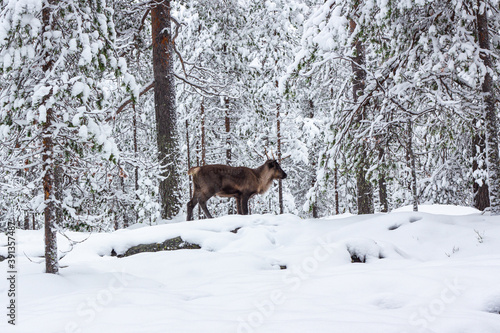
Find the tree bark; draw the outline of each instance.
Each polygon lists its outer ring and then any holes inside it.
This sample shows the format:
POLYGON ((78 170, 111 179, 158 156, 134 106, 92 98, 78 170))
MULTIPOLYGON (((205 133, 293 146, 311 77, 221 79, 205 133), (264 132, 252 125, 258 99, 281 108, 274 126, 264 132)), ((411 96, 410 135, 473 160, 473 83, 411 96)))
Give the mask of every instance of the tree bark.
MULTIPOLYGON (((230 111, 230 101, 228 97, 224 97, 225 120, 225 141, 226 159, 226 163, 227 165, 231 165, 232 161, 231 140, 230 111)), ((232 202, 231 198, 227 199, 228 206, 227 204, 228 210, 228 215, 230 215, 234 214, 234 211, 232 202)))
POLYGON ((206 163, 206 151, 205 132, 205 116, 204 99, 202 99, 201 106, 201 164, 203 167, 206 163))
MULTIPOLYGON (((314 143, 313 146, 309 151, 308 155, 310 161, 310 165, 311 183, 311 188, 314 188, 316 184, 316 176, 317 178, 316 170, 317 164, 316 166, 317 157, 316 155, 317 153, 315 145, 314 143)), ((307 111, 307 115, 310 119, 314 119, 314 101, 310 99, 305 102, 305 107, 307 111)), ((317 198, 316 196, 314 200, 311 204, 311 210, 313 218, 318 218, 318 213, 317 198)))
MULTIPOLYGON (((135 101, 133 104, 133 139, 134 157, 137 161, 138 157, 138 142, 137 119, 137 111, 135 101)), ((136 199, 140 199, 138 197, 139 184, 138 180, 139 174, 139 169, 138 165, 135 165, 134 170, 134 187, 136 195, 136 199)), ((135 213, 134 215, 135 220, 134 223, 138 223, 139 219, 139 215, 137 210, 134 209, 135 213)), ((128 218, 124 220, 124 228, 126 228, 130 225, 129 220, 128 218)))
POLYGON ((385 150, 383 146, 379 144, 379 163, 383 165, 382 166, 379 170, 378 184, 379 192, 379 197, 381 209, 381 212, 388 212, 389 210, 386 179, 385 169, 383 169, 385 165, 384 161, 385 159, 385 150))
MULTIPOLYGON (((190 148, 189 137, 189 123, 187 119, 185 121, 186 134, 187 154, 187 169, 189 170, 191 167, 190 148)), ((191 177, 192 176, 188 176, 189 196, 190 199, 192 196, 191 177)))
MULTIPOLYGON (((372 185, 368 178, 367 171, 369 168, 369 160, 367 154, 369 148, 366 142, 362 141, 358 146, 356 168, 357 194, 358 214, 371 214, 374 212, 373 197, 373 190, 372 185)), ((359 39, 355 38, 352 46, 355 50, 355 54, 352 58, 351 64, 354 77, 353 80, 353 95, 354 103, 358 103, 358 97, 363 94, 365 86, 366 74, 364 69, 365 57, 365 52, 363 44, 359 39)), ((357 126, 360 127, 364 118, 366 117, 366 109, 363 107, 357 117, 357 126)), ((350 20, 350 30, 351 34, 355 32, 356 27, 356 23, 354 20, 350 20)))
MULTIPOLYGON (((282 155, 281 148, 281 133, 280 112, 280 105, 278 102, 277 107, 276 115, 277 137, 277 158, 279 163, 281 164, 282 155)), ((283 198, 283 194, 282 179, 278 179, 278 195, 279 209, 279 213, 282 214, 284 213, 283 198)), ((278 82, 276 82, 277 86, 278 82)))
POLYGON ((226 136, 225 138, 226 158, 226 163, 227 165, 231 165, 232 160, 231 147, 230 132, 231 128, 230 123, 230 118, 229 114, 230 112, 229 107, 230 109, 230 102, 228 97, 224 98, 225 108, 225 132, 226 136))
POLYGON ((493 65, 489 54, 490 48, 489 33, 487 11, 487 2, 478 0, 477 25, 479 46, 481 50, 480 57, 486 68, 486 74, 482 83, 482 88, 484 108, 484 116, 486 143, 486 150, 487 160, 489 193, 492 215, 500 215, 500 163, 498 143, 498 122, 495 104, 496 99, 495 96, 494 86, 491 74, 493 70, 493 65))
POLYGON ((410 170, 411 179, 410 184, 410 188, 412 195, 413 211, 418 212, 418 204, 417 183, 416 170, 415 155, 413 151, 413 144, 412 140, 413 130, 412 120, 410 118, 408 121, 407 136, 408 134, 407 153, 407 160, 408 166, 410 170))
POLYGON ((160 181, 159 190, 161 201, 162 217, 166 219, 171 218, 177 214, 180 206, 179 189, 179 177, 177 171, 177 162, 179 157, 177 140, 176 105, 175 85, 173 73, 173 44, 171 26, 171 19, 170 12, 171 8, 169 0, 154 3, 151 10, 153 50, 154 92, 156 122, 157 132, 157 141, 159 153, 159 160, 163 168, 162 174, 163 179, 160 181))
POLYGON ((334 172, 334 178, 335 204, 335 215, 339 215, 340 213, 339 199, 338 182, 338 167, 336 162, 335 161, 334 172))
POLYGON ((52 157, 54 153, 54 146, 52 138, 52 124, 53 110, 48 108, 47 113, 47 120, 43 127, 43 150, 42 154, 43 168, 43 177, 44 199, 45 209, 44 207, 45 230, 45 251, 46 273, 50 273, 57 274, 59 269, 58 261, 57 248, 56 224, 57 218, 55 200, 55 191, 54 168, 52 162, 52 157))
MULTIPOLYGON (((197 165, 200 166, 204 166, 206 163, 206 153, 205 132, 205 116, 204 99, 202 99, 201 106, 201 149, 198 150, 201 156, 201 165, 199 160, 197 160, 197 165)), ((199 219, 203 219, 205 218, 203 214, 201 212, 201 205, 198 205, 198 217, 199 219)))
POLYGON ((56 224, 59 226, 63 226, 63 211, 62 207, 63 195, 62 191, 63 187, 63 168, 58 162, 54 167, 54 191, 56 202, 55 208, 56 210, 56 224))
POLYGON ((24 230, 29 230, 30 228, 30 217, 28 212, 25 213, 24 222, 24 230))
POLYGON ((487 169, 485 161, 485 153, 486 147, 484 134, 475 134, 472 139, 472 148, 471 146, 473 162, 472 164, 473 178, 474 207, 479 210, 483 211, 490 206, 489 195, 489 191, 487 183, 487 179, 483 179, 485 178, 479 175, 487 173, 487 169), (481 184, 480 186, 479 181, 481 184))
MULTIPOLYGON (((57 221, 55 199, 56 194, 54 164, 55 155, 54 144, 52 137, 53 133, 54 110, 50 108, 46 110, 46 120, 42 127, 42 160, 44 200, 45 240, 45 259, 46 273, 58 274, 59 270, 56 233, 57 229, 56 222, 57 221)), ((42 10, 43 31, 42 35, 45 40, 45 32, 52 30, 53 20, 51 13, 51 7, 54 3, 54 0, 48 0, 42 10)), ((54 62, 49 50, 45 50, 43 54, 42 67, 43 72, 46 73, 52 69, 54 62)), ((44 41, 43 45, 46 45, 44 41)))

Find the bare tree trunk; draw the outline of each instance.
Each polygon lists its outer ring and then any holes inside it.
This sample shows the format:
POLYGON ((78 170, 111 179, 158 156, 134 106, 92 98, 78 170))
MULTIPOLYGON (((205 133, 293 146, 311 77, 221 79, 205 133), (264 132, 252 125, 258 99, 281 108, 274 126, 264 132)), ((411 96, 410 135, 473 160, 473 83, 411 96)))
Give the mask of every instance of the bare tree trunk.
MULTIPOLYGON (((119 220, 118 215, 115 210, 115 212, 113 217, 114 221, 114 230, 118 230, 119 228, 119 220)), ((112 208, 118 210, 118 205, 115 201, 115 204, 111 207, 114 207, 112 208)))
POLYGON ((418 212, 418 206, 417 183, 416 171, 415 160, 415 155, 413 151, 413 145, 412 141, 413 131, 412 121, 410 118, 408 121, 407 135, 408 133, 407 154, 407 162, 410 169, 411 175, 411 184, 410 186, 412 195, 413 211, 418 212))
POLYGON ((173 43, 171 31, 170 0, 166 0, 161 2, 155 2, 151 9, 154 83, 154 93, 159 160, 164 169, 162 173, 163 178, 160 182, 159 191, 161 200, 162 214, 162 218, 171 218, 177 214, 180 208, 179 187, 179 177, 177 171, 177 163, 179 155, 178 151, 176 122, 175 89, 175 85, 173 73, 173 43))
POLYGON ((52 138, 52 124, 53 110, 48 108, 47 113, 47 120, 44 126, 43 133, 43 150, 42 154, 43 168, 43 178, 44 198, 45 210, 44 208, 45 228, 45 250, 46 272, 49 273, 57 274, 59 268, 57 250, 57 240, 56 233, 57 229, 56 224, 57 218, 55 200, 54 167, 51 159, 54 153, 54 148, 52 138))
MULTIPOLYGON (((124 211, 122 213, 123 224, 123 228, 127 228, 130 224, 129 220, 132 214, 130 213, 135 210, 128 203, 124 203, 123 206, 124 211)), ((127 190, 125 182, 125 177, 121 175, 120 180, 120 181, 123 193, 126 194, 127 190)))
MULTIPOLYGON (((204 99, 202 99, 201 106, 201 164, 202 166, 206 164, 206 156, 205 129, 205 116, 204 99)), ((201 205, 198 205, 198 218, 201 219, 205 219, 204 215, 202 215, 201 210, 201 205)), ((198 161, 197 165, 200 166, 200 161, 198 161)))
POLYGON ((226 156, 226 163, 227 165, 231 165, 231 161, 232 157, 231 150, 230 129, 230 119, 229 114, 230 110, 229 109, 230 105, 229 98, 225 97, 227 98, 224 98, 225 106, 225 130, 226 138, 225 136, 226 156))
MULTIPOLYGON (((187 153, 187 169, 189 170, 191 167, 190 148, 189 135, 189 124, 187 118, 185 122, 186 131, 186 135, 187 153)), ((191 177, 192 176, 188 176, 189 196, 190 199, 192 196, 191 177)))
MULTIPOLYGON (((225 111, 225 132, 226 136, 225 140, 226 152, 226 163, 227 165, 231 165, 232 161, 231 144, 230 131, 231 130, 230 123, 230 102, 228 97, 224 97, 225 111)), ((234 214, 234 211, 232 203, 231 198, 227 198, 228 204, 228 215, 234 214)))
POLYGON ((335 214, 337 215, 341 214, 339 212, 339 200, 338 181, 338 167, 336 162, 335 161, 334 172, 334 182, 335 200, 335 214))
POLYGON ((63 185, 63 171, 62 167, 58 164, 57 163, 54 167, 54 191, 56 202, 56 222, 58 226, 63 226, 63 211, 62 207, 63 195, 62 191, 63 185))
MULTIPOLYGON (((46 273, 58 274, 59 270, 57 243, 57 238, 56 234, 57 228, 56 223, 57 219, 55 201, 55 183, 54 164, 55 154, 54 145, 52 137, 53 133, 54 111, 52 108, 46 109, 46 120, 43 125, 42 134, 43 187, 44 193, 44 203, 45 207, 44 211, 45 227, 45 259, 46 273)), ((51 31, 53 23, 51 16, 51 11, 50 7, 54 4, 54 0, 48 0, 42 10, 42 16, 44 36, 46 31, 51 31)), ((52 55, 45 52, 44 55, 42 69, 44 73, 48 72, 53 66, 53 62, 52 55)))
MULTIPOLYGON (((280 105, 278 102, 277 107, 276 119, 277 129, 277 155, 278 161, 281 165, 282 154, 281 149, 281 133, 280 112, 280 105)), ((283 198, 283 194, 282 179, 278 179, 278 193, 279 209, 279 213, 282 214, 284 213, 283 198)), ((276 86, 278 85, 278 81, 276 81, 276 86)))
MULTIPOLYGON (((385 175, 385 170, 383 169, 379 171, 378 185, 379 187, 379 197, 381 208, 381 212, 388 212, 389 209, 387 191, 387 187, 385 175)), ((383 164, 384 164, 384 160, 385 150, 382 146, 379 146, 379 161, 383 164)))
MULTIPOLYGON (((137 114, 136 105, 134 101, 133 103, 133 139, 134 157, 137 161, 138 157, 138 141, 137 120, 137 114)), ((137 164, 136 164, 134 168, 134 187, 137 198, 138 199, 139 199, 137 194, 139 189, 139 184, 138 180, 139 174, 139 168, 137 164)), ((139 217, 138 213, 134 208, 135 214, 135 219, 134 223, 138 223, 139 219, 139 217)), ((124 228, 128 227, 130 223, 129 223, 128 219, 124 219, 124 228)))
POLYGON ((201 164, 202 166, 206 164, 206 151, 205 132, 205 115, 204 100, 203 98, 201 105, 201 164))
POLYGON ((474 207, 479 210, 483 211, 490 206, 489 191, 487 181, 482 175, 487 174, 487 169, 485 155, 486 151, 486 147, 485 138, 484 134, 475 133, 472 139, 472 143, 471 147, 473 162, 472 164, 473 178, 474 207))
MULTIPOLYGON (((373 197, 373 189, 371 183, 368 178, 367 171, 369 168, 369 160, 367 154, 369 148, 365 141, 363 141, 358 145, 356 170, 357 192, 358 214, 371 214, 374 212, 373 197)), ((354 103, 358 103, 358 97, 363 94, 365 86, 366 74, 365 70, 363 68, 365 61, 365 52, 364 47, 361 41, 356 38, 353 43, 353 47, 356 51, 351 63, 354 76, 353 83, 353 95, 354 103)), ((366 116, 366 109, 363 107, 357 117, 357 126, 361 126, 363 120, 366 116)), ((354 20, 350 20, 350 32, 355 33, 356 24, 354 20)))
POLYGON ((24 228, 22 229, 26 230, 29 230, 30 228, 30 217, 28 212, 25 213, 24 222, 24 228))
POLYGON ((491 58, 488 52, 490 48, 489 33, 487 11, 488 7, 486 1, 478 0, 477 25, 479 46, 481 50, 480 57, 484 64, 487 71, 483 81, 482 86, 484 109, 485 134, 486 138, 486 148, 490 202, 492 215, 500 215, 500 167, 498 131, 498 122, 497 113, 495 105, 496 100, 495 95, 494 86, 491 74, 494 70, 491 58))
MULTIPOLYGON (((316 180, 317 154, 315 144, 309 151, 308 156, 310 161, 310 165, 311 183, 311 189, 315 188, 316 180)), ((314 119, 314 104, 313 100, 309 99, 305 102, 305 107, 307 111, 307 115, 310 119, 314 119)), ((317 195, 311 205, 312 218, 318 218, 317 195)))

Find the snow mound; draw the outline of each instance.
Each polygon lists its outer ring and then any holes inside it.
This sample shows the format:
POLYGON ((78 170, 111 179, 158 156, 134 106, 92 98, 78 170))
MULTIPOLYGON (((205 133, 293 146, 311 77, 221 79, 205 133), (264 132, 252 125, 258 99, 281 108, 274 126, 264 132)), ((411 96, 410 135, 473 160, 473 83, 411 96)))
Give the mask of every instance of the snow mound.
MULTIPOLYGON (((68 233, 69 238, 86 241, 76 245, 60 262, 63 267, 58 276, 44 274, 39 256, 43 254, 43 231, 17 231, 18 297, 18 320, 16 329, 0 320, 0 332, 108 332, 112 333, 153 332, 326 332, 341 333, 500 332, 500 290, 497 279, 500 274, 500 218, 473 213, 462 215, 445 214, 447 207, 439 206, 427 212, 403 212, 358 216, 345 216, 339 219, 302 219, 293 215, 228 216, 217 219, 163 224, 107 233, 68 233), (111 249, 123 251, 138 244, 161 242, 175 237, 200 245, 200 249, 140 253, 124 258, 111 257, 111 249), (351 263, 354 256, 364 264, 351 263)), ((7 279, 0 279, 0 301, 7 305, 7 279)), ((59 250, 69 250, 69 241, 63 237, 58 237, 59 250)), ((2 234, 0 238, 0 255, 6 253, 7 238, 2 234)), ((6 261, 2 261, 0 269, 6 270, 6 261)))
MULTIPOLYGON (((419 212, 429 213, 433 214, 450 215, 455 216, 464 215, 468 215, 481 214, 481 211, 475 209, 477 208, 452 205, 427 205, 419 205, 418 208, 419 212)), ((393 212, 409 212, 413 211, 413 206, 409 205, 410 206, 404 206, 393 210, 393 212)))

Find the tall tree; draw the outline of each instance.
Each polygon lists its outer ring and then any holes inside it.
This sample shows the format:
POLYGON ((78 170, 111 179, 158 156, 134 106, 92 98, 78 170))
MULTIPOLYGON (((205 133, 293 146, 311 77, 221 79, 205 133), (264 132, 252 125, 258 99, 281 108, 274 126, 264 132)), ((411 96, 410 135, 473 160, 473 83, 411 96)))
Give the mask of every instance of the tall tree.
MULTIPOLYGON (((6 196, 22 196, 29 188, 31 209, 44 212, 47 273, 58 273, 58 260, 56 232, 68 227, 76 229, 93 222, 100 223, 109 212, 110 204, 108 182, 117 169, 118 150, 114 140, 110 137, 111 129, 105 122, 107 111, 115 101, 107 91, 119 91, 114 74, 122 75, 129 89, 134 90, 133 77, 127 76, 126 62, 115 57, 115 35, 111 9, 101 0, 85 1, 45 1, 11 1, 4 6, 1 14, 2 28, 0 35, 0 71, 4 79, 0 84, 0 102, 2 107, 0 112, 2 171, 11 182, 16 179, 17 170, 24 170, 32 175, 6 192, 6 196)), ((3 191, 7 183, 0 183, 3 191)))
POLYGON ((178 161, 179 159, 177 127, 175 78, 173 73, 174 65, 173 37, 171 23, 171 1, 166 0, 154 2, 151 9, 154 83, 154 93, 157 137, 158 155, 162 170, 161 174, 163 178, 160 182, 159 188, 163 218, 171 218, 177 214, 180 208, 179 191, 178 161))
MULTIPOLYGON (((44 208, 45 224, 45 264, 47 273, 57 274, 59 270, 57 247, 56 204, 56 190, 57 192, 55 177, 55 161, 59 160, 57 153, 54 149, 53 139, 55 127, 55 116, 53 108, 49 105, 46 109, 45 119, 41 119, 44 123, 42 126, 42 137, 43 185, 45 209, 44 208)), ((43 24, 42 33, 43 38, 42 43, 43 50, 42 53, 42 69, 43 73, 49 73, 53 68, 56 56, 53 49, 49 48, 50 42, 50 35, 53 29, 55 17, 52 8, 55 2, 52 0, 47 0, 42 10, 42 20, 43 24)), ((53 87, 47 87, 51 90, 43 98, 42 103, 46 104, 53 94, 53 87)))
MULTIPOLYGON (((361 31, 356 29, 357 24, 354 18, 349 21, 350 28, 350 32, 353 36, 353 53, 351 65, 353 73, 353 103, 359 104, 356 119, 356 126, 361 127, 366 119, 366 106, 365 102, 359 102, 360 96, 364 95, 366 79, 365 64, 365 48, 360 37, 361 31)), ((358 214, 372 214, 374 210, 373 203, 373 189, 367 172, 370 166, 369 164, 368 153, 369 148, 364 139, 357 147, 356 158, 357 156, 356 170, 357 190, 358 214)), ((354 12, 358 9, 358 3, 354 3, 354 12)), ((354 15, 359 16, 359 14, 354 13, 354 15)))
POLYGON ((474 207, 479 210, 483 211, 490 206, 490 201, 487 181, 488 177, 487 172, 487 168, 485 160, 486 147, 484 134, 481 134, 475 127, 474 129, 477 133, 473 134, 471 151, 473 160, 472 165, 473 187, 473 199, 474 207))
POLYGON ((479 56, 485 68, 484 78, 482 78, 481 90, 483 94, 485 134, 486 138, 486 150, 491 211, 493 215, 500 215, 500 166, 498 130, 498 114, 496 108, 495 90, 492 75, 494 68, 491 58, 490 51, 490 37, 488 23, 488 13, 489 7, 487 1, 477 0, 477 31, 479 47, 479 56))

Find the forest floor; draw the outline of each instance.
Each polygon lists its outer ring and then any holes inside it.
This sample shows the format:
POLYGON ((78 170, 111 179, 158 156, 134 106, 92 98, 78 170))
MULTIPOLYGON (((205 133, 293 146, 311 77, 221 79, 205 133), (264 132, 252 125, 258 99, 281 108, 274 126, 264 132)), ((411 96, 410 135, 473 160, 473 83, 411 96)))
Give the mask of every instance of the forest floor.
MULTIPOLYGON (((94 333, 181 332, 271 332, 406 333, 420 332, 447 333, 500 333, 500 217, 485 216, 470 208, 443 206, 422 206, 423 212, 409 212, 407 208, 390 213, 359 216, 341 216, 318 219, 302 219, 293 215, 226 216, 214 219, 131 228, 109 233, 67 233, 71 239, 85 241, 76 245, 60 262, 60 275, 43 274, 45 264, 39 263, 44 252, 43 231, 17 231, 16 286, 16 327, 8 324, 9 276, 0 278, 1 332, 90 332, 94 333), (200 245, 202 249, 186 249, 138 254, 122 258, 111 256, 112 251, 121 254, 134 245, 159 242, 179 236, 185 241, 200 245)), ((0 237, 0 255, 7 256, 7 238, 3 233, 0 237)), ((59 250, 69 250, 69 241, 60 235, 59 250)), ((8 272, 7 260, 0 263, 0 271, 8 272)))

